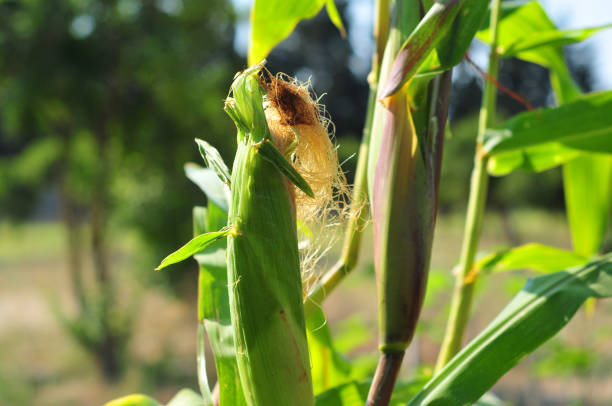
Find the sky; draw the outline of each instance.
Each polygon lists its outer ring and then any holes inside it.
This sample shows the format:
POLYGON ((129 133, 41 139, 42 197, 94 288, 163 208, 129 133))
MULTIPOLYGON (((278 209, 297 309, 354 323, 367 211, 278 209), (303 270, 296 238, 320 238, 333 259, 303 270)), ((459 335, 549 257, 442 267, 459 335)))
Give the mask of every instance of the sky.
MULTIPOLYGON (((612 23, 612 0, 540 0, 541 4, 551 19, 560 29, 581 28, 597 26, 612 23)), ((351 21, 348 39, 357 57, 351 61, 351 68, 356 74, 367 72, 373 45, 371 37, 371 28, 373 12, 373 0, 350 0, 347 11, 348 17, 351 21)), ((580 43, 571 46, 581 50, 586 49, 585 54, 593 58, 590 64, 593 70, 594 78, 593 86, 595 90, 612 89, 612 28, 597 33, 590 38, 580 43)), ((232 0, 241 18, 236 27, 236 36, 234 46, 240 54, 246 55, 249 31, 248 14, 253 0, 232 0)), ((475 57, 475 61, 479 64, 485 65, 486 57, 475 57)))

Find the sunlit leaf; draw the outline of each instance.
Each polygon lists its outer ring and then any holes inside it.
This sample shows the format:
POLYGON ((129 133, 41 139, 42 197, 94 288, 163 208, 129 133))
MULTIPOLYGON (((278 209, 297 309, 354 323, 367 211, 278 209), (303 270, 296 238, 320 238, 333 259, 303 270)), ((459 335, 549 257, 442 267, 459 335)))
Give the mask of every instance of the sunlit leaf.
POLYGON ((343 37, 346 37, 346 31, 344 26, 340 15, 338 11, 334 0, 326 0, 326 9, 328 14, 331 21, 338 29, 343 37))
MULTIPOLYGON (((587 154, 564 165, 563 170, 567 214, 571 231, 574 250, 584 256, 589 257, 599 252, 601 244, 607 228, 612 200, 612 155, 596 154, 587 154)), ((612 136, 607 142, 612 145, 612 136)))
POLYGON ((111 401, 104 404, 104 406, 162 406, 162 404, 158 402, 154 399, 145 395, 139 394, 132 394, 111 401))
MULTIPOLYGON (((515 56, 521 58, 521 54, 541 47, 558 47, 582 41, 601 30, 612 27, 612 23, 595 27, 558 30, 539 3, 534 1, 519 5, 516 3, 503 7, 502 16, 498 25, 498 40, 497 53, 503 58, 515 56)), ((489 26, 478 32, 477 37, 486 42, 489 38, 490 33, 489 26)))
MULTIPOLYGON (((219 385, 219 399, 222 404, 241 406, 246 405, 241 386, 235 354, 233 330, 231 323, 227 277, 226 252, 227 240, 220 239, 199 252, 194 257, 200 266, 199 281, 198 308, 198 319, 199 323, 198 334, 198 374, 201 378, 202 384, 208 387, 205 355, 207 351, 203 348, 205 329, 215 360, 215 364, 219 385)), ((207 209, 196 207, 193 212, 194 222, 194 234, 200 234, 210 230, 216 230, 225 225, 227 221, 227 214, 213 203, 209 203, 207 209)))
POLYGON ((341 384, 348 382, 351 378, 351 367, 347 360, 337 351, 333 343, 330 330, 322 310, 318 308, 310 314, 306 321, 307 325, 307 329, 313 386, 314 393, 316 394, 341 384))
POLYGON ((266 58, 268 54, 276 45, 289 36, 295 27, 301 20, 312 18, 327 4, 328 13, 332 22, 343 32, 343 25, 333 0, 255 0, 251 14, 251 31, 248 58, 249 65, 255 64, 266 58))
POLYGON ((228 185, 230 184, 230 179, 231 177, 230 172, 227 166, 223 160, 217 149, 205 141, 197 138, 195 140, 198 147, 200 153, 207 167, 212 168, 222 182, 228 185))
POLYGON ((448 33, 442 38, 434 51, 430 54, 422 65, 417 76, 425 74, 436 73, 452 68, 462 60, 484 18, 487 13, 489 2, 488 0, 467 0, 461 4, 461 8, 459 13, 456 17, 448 33))
POLYGON ((231 230, 231 227, 226 230, 202 234, 194 238, 176 251, 164 258, 156 270, 160 270, 168 266, 182 261, 192 256, 214 242, 227 236, 231 230))
POLYGON ((185 173, 188 179, 197 185, 206 195, 208 199, 221 208, 227 213, 229 208, 230 192, 228 185, 222 182, 213 169, 208 168, 204 168, 192 163, 188 163, 184 165, 185 173))
MULTIPOLYGON (((315 400, 315 406, 363 406, 366 402, 368 392, 371 382, 369 381, 354 381, 335 387, 317 396, 315 400)), ((412 380, 400 380, 396 383, 389 406, 403 406, 412 397, 416 394, 426 381, 423 377, 418 377, 412 380)))
POLYGON ((314 194, 311 188, 305 180, 269 140, 265 140, 258 144, 258 152, 268 161, 284 176, 306 194, 310 197, 314 197, 314 194))
POLYGON ((491 156, 508 151, 523 150, 533 147, 557 143, 570 148, 586 151, 605 153, 612 153, 612 114, 612 91, 603 91, 589 94, 574 101, 557 107, 536 110, 522 113, 510 119, 498 127, 486 131, 483 152, 491 156))
POLYGON ((509 151, 496 154, 489 159, 488 166, 488 173, 495 176, 501 176, 506 175, 518 169, 523 170, 537 172, 548 170, 570 161, 586 153, 573 148, 570 148, 559 143, 550 142, 542 145, 538 145, 518 150, 509 151))
POLYGON ((532 243, 491 254, 482 259, 478 262, 477 267, 480 271, 497 272, 525 269, 530 269, 542 272, 554 272, 586 263, 589 259, 574 252, 565 250, 558 248, 535 243, 532 243))
MULTIPOLYGON (((568 100, 580 94, 580 89, 571 76, 564 60, 562 45, 577 42, 585 39, 603 29, 612 27, 610 24, 589 28, 569 30, 558 30, 539 3, 534 0, 525 4, 512 3, 508 6, 503 7, 502 17, 498 25, 498 44, 497 51, 504 57, 515 57, 538 64, 551 70, 551 84, 560 102, 563 98, 568 100)), ((477 33, 477 37, 483 41, 489 41, 490 33, 488 26, 477 33)))
POLYGON ((447 0, 443 1, 435 2, 402 46, 394 60, 388 76, 382 85, 383 87, 379 98, 384 99, 396 93, 406 83, 410 81, 426 59, 450 29, 456 16, 462 4, 466 0, 461 1, 457 0, 447 0))
POLYGON ((554 335, 567 324, 588 297, 612 297, 612 255, 609 254, 586 265, 531 279, 515 297, 489 325, 469 343, 435 376, 426 385, 408 404, 409 406, 442 405, 461 405, 473 403, 494 385, 502 376, 522 359, 554 335))
POLYGON ((166 406, 212 406, 213 404, 211 400, 205 401, 204 398, 192 390, 190 389, 182 389, 174 396, 166 406))

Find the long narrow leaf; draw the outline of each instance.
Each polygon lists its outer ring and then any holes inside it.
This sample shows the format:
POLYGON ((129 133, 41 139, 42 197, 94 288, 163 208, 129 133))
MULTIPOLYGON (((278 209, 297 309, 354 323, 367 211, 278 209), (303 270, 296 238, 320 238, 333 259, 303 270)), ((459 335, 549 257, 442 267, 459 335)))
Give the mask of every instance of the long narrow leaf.
POLYGON ((521 246, 488 255, 477 263, 477 267, 480 271, 495 272, 524 269, 530 269, 546 273, 559 271, 568 268, 581 265, 587 262, 587 258, 576 253, 558 248, 535 243, 530 243, 521 246))
POLYGON ((314 197, 314 193, 306 181, 287 160, 270 141, 266 139, 257 145, 258 151, 262 157, 272 164, 279 172, 310 197, 314 197))
MULTIPOLYGON (((594 154, 588 154, 566 164, 563 169, 564 188, 566 200, 566 209, 571 231, 574 250, 583 255, 589 257, 599 252, 608 224, 612 194, 612 155, 594 154)), ((612 137, 608 142, 612 145, 612 137)))
MULTIPOLYGON (((206 380, 206 364, 204 342, 204 329, 207 336, 214 356, 219 388, 219 403, 240 406, 246 405, 240 381, 235 352, 233 330, 231 324, 226 259, 226 240, 221 239, 205 248, 194 256, 200 267, 199 277, 198 310, 198 375, 200 379, 203 393, 209 390, 206 380)), ((227 222, 227 213, 209 201, 208 208, 196 207, 193 212, 194 222, 194 234, 201 234, 208 230, 222 228, 227 222)))
POLYGON ((566 325, 586 299, 593 297, 603 298, 612 296, 612 255, 609 254, 586 265, 529 280, 523 289, 490 324, 444 367, 408 404, 409 406, 442 405, 463 405, 473 403, 495 384, 495 382, 522 359, 554 335, 566 325))
POLYGON ((251 31, 248 55, 249 66, 257 63, 266 58, 268 54, 276 45, 289 36, 295 27, 301 20, 314 17, 327 3, 327 9, 331 20, 342 33, 343 27, 339 15, 332 0, 255 0, 251 14, 251 31))
POLYGON ((315 395, 331 388, 350 381, 351 377, 351 366, 336 349, 333 343, 330 330, 322 310, 318 308, 306 319, 307 327, 309 348, 311 363, 311 369, 313 384, 313 388, 315 395))
POLYGON ((167 404, 166 406, 213 406, 212 401, 203 399, 199 394, 190 389, 185 388, 180 390, 167 404))
MULTIPOLYGON (((559 30, 550 19, 540 4, 536 0, 527 3, 518 5, 514 3, 504 7, 498 27, 498 40, 497 51, 500 57, 504 58, 511 57, 519 57, 523 54, 536 48, 546 47, 550 49, 582 41, 603 29, 612 27, 610 24, 593 27, 574 29, 559 30)), ((488 26, 476 34, 481 41, 486 41, 490 38, 488 26)))
POLYGON ((425 16, 410 35, 403 45, 394 61, 390 72, 379 98, 384 99, 394 94, 406 83, 410 81, 427 57, 437 45, 449 30, 462 4, 466 0, 447 0, 434 3, 425 16))
POLYGON ((612 135, 612 91, 603 91, 589 94, 575 101, 557 107, 538 110, 522 113, 505 122, 502 126, 487 131, 483 152, 491 156, 504 152, 557 143, 572 149, 604 153, 612 153, 612 144, 609 139, 612 135))
POLYGON ((197 185, 206 195, 208 199, 221 208, 227 213, 229 208, 230 192, 228 185, 222 182, 213 169, 208 168, 204 168, 192 163, 188 163, 184 165, 184 170, 187 178, 197 185))
POLYGON ((104 406, 162 406, 162 404, 158 402, 154 399, 142 394, 132 394, 118 398, 109 402, 105 403, 104 406))
POLYGON ((195 140, 198 147, 200 153, 205 163, 209 168, 213 169, 222 182, 229 185, 231 176, 230 172, 227 166, 223 160, 217 149, 205 141, 197 138, 195 140))
POLYGON ((451 68, 460 62, 463 58, 484 18, 487 13, 489 2, 488 0, 466 0, 461 6, 461 10, 455 19, 448 33, 440 41, 434 52, 431 53, 419 70, 417 77, 434 73, 438 73, 451 68))
POLYGON ((211 232, 200 235, 191 240, 181 248, 164 258, 156 270, 160 270, 168 266, 182 261, 192 256, 216 241, 227 236, 230 232, 231 228, 223 231, 211 232))

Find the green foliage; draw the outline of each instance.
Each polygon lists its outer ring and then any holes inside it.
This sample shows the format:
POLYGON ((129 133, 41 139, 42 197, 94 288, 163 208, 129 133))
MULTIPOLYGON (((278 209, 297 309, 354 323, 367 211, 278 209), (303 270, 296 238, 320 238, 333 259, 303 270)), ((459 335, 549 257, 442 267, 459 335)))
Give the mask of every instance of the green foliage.
POLYGON ((559 271, 563 269, 580 265, 587 262, 587 258, 576 253, 558 248, 535 243, 531 243, 516 247, 491 254, 480 260, 476 266, 479 270, 489 272, 501 272, 528 268, 540 272, 546 273, 559 271))
MULTIPOLYGON (((198 304, 198 319, 199 323, 198 346, 198 373, 200 380, 200 389, 203 395, 210 395, 211 390, 208 384, 205 358, 204 339, 204 328, 214 355, 219 386, 219 401, 223 404, 229 404, 238 406, 246 404, 242 390, 235 353, 234 340, 229 303, 229 293, 227 288, 226 239, 221 239, 196 254, 195 258, 200 266, 198 304)), ((227 213, 210 201, 207 209, 195 207, 194 212, 194 233, 199 234, 211 229, 215 229, 227 223, 227 213)))
POLYGON ((565 344, 560 340, 552 340, 546 346, 542 348, 541 354, 534 363, 533 369, 536 374, 543 377, 550 376, 585 376, 592 372, 594 366, 597 360, 597 355, 595 351, 591 349, 583 347, 578 347, 565 344))
POLYGON ((230 232, 231 228, 224 231, 210 232, 196 236, 183 246, 163 259, 159 266, 155 270, 160 270, 168 266, 182 261, 194 255, 216 241, 227 236, 230 232))
MULTIPOLYGON (((315 400, 315 406, 361 406, 366 404, 367 396, 371 381, 353 381, 348 383, 335 387, 317 396, 315 400)), ((408 400, 417 393, 426 381, 425 377, 420 377, 411 381, 398 381, 395 387, 394 392, 389 405, 394 406, 398 406, 405 405, 408 400)))
POLYGON ((196 139, 196 143, 198 147, 200 154, 205 162, 206 166, 214 170, 214 171, 222 182, 229 185, 231 177, 230 171, 217 150, 217 149, 205 141, 200 139, 196 139))
POLYGON ((453 405, 468 404, 477 400, 504 374, 524 357, 563 328, 588 297, 612 297, 612 256, 608 255, 583 266, 539 277, 529 280, 523 289, 482 332, 469 343, 437 374, 422 389, 407 405, 453 405))
POLYGON ((383 89, 378 98, 386 98, 398 91, 405 83, 409 82, 417 71, 422 67, 423 63, 440 42, 445 38, 453 38, 446 40, 436 52, 437 62, 432 64, 431 68, 440 71, 448 69, 460 61, 476 31, 474 27, 482 20, 488 2, 480 0, 450 0, 435 2, 411 33, 399 50, 395 59, 387 80, 381 82, 383 89), (454 25, 455 18, 461 9, 462 19, 454 25), (455 35, 451 37, 446 35, 452 28, 455 35))
POLYGON ((493 158, 488 171, 497 175, 506 174, 518 168, 536 170, 547 169, 562 162, 559 156, 551 154, 547 151, 563 152, 567 158, 575 158, 577 154, 567 154, 568 149, 605 153, 612 153, 612 147, 609 142, 612 131, 612 118, 607 113, 612 107, 612 91, 603 91, 589 94, 561 106, 527 112, 517 115, 498 127, 488 130, 485 137, 484 152, 493 158))
POLYGON ((188 163, 183 167, 187 178, 197 185, 205 194, 208 200, 213 203, 227 213, 229 209, 230 192, 228 186, 222 182, 215 171, 209 168, 204 168, 192 163, 188 163))
POLYGON ((253 65, 262 61, 274 47, 291 33, 300 20, 314 17, 325 4, 331 20, 343 33, 345 31, 333 0, 256 0, 252 8, 251 19, 252 24, 248 58, 249 65, 253 65))
POLYGON ((608 227, 610 209, 612 201, 612 155, 590 154, 578 158, 564 165, 563 169, 567 211, 568 218, 572 234, 572 239, 574 250, 581 255, 589 257, 599 252, 603 238, 608 227))
MULTIPOLYGON (((212 406, 212 402, 206 402, 201 396, 190 389, 181 389, 165 406, 212 406)), ((106 403, 104 406, 164 406, 154 399, 145 395, 139 394, 133 394, 123 397, 122 397, 106 403)))
POLYGON ((270 140, 263 140, 256 146, 260 155, 269 162, 283 175, 292 183, 295 185, 307 195, 312 198, 314 198, 314 193, 308 184, 283 155, 278 150, 272 143, 270 140))
POLYGON ((213 406, 212 401, 208 400, 208 401, 204 400, 199 394, 190 389, 182 389, 168 402, 166 406, 213 406))

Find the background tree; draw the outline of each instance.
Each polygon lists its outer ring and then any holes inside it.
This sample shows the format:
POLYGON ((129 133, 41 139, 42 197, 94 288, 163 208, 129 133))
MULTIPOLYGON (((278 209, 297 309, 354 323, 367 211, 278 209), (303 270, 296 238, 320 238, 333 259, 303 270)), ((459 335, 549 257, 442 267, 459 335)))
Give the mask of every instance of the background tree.
MULTIPOLYGON (((112 272, 113 261, 109 254, 108 226, 113 220, 137 228, 151 251, 143 253, 142 268, 149 272, 159 253, 175 249, 174 242, 191 233, 189 210, 193 202, 183 198, 193 187, 175 177, 184 162, 195 158, 192 139, 198 135, 214 140, 224 153, 231 153, 230 120, 219 120, 217 110, 232 72, 239 68, 233 55, 233 13, 226 1, 67 1, 8 1, 0 5, 0 92, 2 103, 0 107, 0 166, 3 181, 0 187, 1 216, 19 215, 23 217, 31 213, 41 195, 58 196, 60 215, 67 231, 68 262, 78 313, 75 319, 61 318, 73 334, 98 360, 106 377, 115 378, 119 375, 132 317, 129 312, 118 307, 119 298, 112 272), (92 285, 84 284, 85 234, 92 255, 94 276, 92 285), (87 225, 88 235, 81 227, 82 222, 87 225)), ((185 272, 165 273, 176 283, 185 272)))

